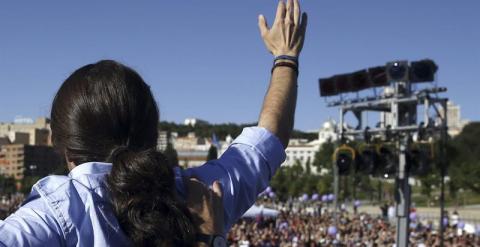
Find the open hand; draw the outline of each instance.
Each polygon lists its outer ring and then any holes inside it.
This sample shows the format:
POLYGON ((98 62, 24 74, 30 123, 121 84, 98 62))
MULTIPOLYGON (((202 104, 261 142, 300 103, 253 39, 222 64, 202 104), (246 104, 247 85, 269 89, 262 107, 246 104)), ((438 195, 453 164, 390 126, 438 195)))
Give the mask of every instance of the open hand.
POLYGON ((284 1, 280 0, 277 9, 275 20, 271 28, 269 30, 265 17, 260 14, 258 23, 261 35, 265 43, 268 50, 275 56, 286 55, 298 57, 302 49, 304 40, 307 23, 307 17, 306 13, 303 13, 300 22, 300 8, 298 0, 287 0, 286 7, 284 1))

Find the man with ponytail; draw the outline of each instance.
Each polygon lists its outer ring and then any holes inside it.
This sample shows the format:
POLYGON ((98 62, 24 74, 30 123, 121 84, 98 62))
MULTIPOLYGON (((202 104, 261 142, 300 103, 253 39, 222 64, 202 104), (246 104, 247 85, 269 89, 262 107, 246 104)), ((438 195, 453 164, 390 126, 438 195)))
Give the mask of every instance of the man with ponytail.
POLYGON ((264 100, 257 126, 244 129, 222 156, 199 167, 183 170, 177 167, 171 167, 163 155, 156 149, 158 134, 159 111, 149 87, 133 69, 114 61, 106 60, 81 67, 68 77, 58 91, 52 103, 51 118, 52 140, 54 146, 66 159, 70 172, 67 176, 49 176, 37 182, 19 210, 0 223, 0 246, 222 246, 226 246, 224 235, 230 228, 255 201, 258 194, 268 186, 269 181, 285 158, 285 151, 293 125, 297 92, 298 58, 303 45, 307 21, 307 15, 301 15, 298 0, 279 1, 274 24, 269 28, 264 17, 259 15, 259 25, 261 36, 270 52, 275 56, 270 85, 264 100))

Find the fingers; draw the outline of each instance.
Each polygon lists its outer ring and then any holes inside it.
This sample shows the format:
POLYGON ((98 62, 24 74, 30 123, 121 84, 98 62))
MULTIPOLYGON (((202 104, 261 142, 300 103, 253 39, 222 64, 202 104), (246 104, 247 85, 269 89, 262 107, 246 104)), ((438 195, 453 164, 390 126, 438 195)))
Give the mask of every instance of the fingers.
POLYGON ((284 4, 283 0, 280 0, 278 5, 275 19, 275 23, 283 22, 285 18, 285 2, 284 4))
POLYGON ((293 24, 292 7, 293 7, 292 0, 287 0, 287 3, 285 17, 285 23, 288 25, 293 24))
POLYGON ((264 37, 268 31, 268 25, 264 16, 263 15, 259 15, 258 20, 258 24, 260 32, 262 37, 264 37))
POLYGON ((221 184, 219 181, 214 181, 214 182, 211 187, 211 189, 207 187, 204 183, 195 178, 190 178, 185 181, 184 181, 187 187, 187 191, 189 196, 193 199, 194 198, 198 200, 203 196, 204 197, 209 199, 209 200, 213 198, 213 197, 222 198, 223 194, 221 184))
POLYGON ((223 194, 220 182, 219 181, 215 181, 212 186, 213 193, 217 196, 221 198, 223 195, 223 194))
POLYGON ((300 21, 300 8, 298 0, 294 0, 293 3, 293 19, 295 26, 298 26, 300 21))
POLYGON ((300 28, 301 34, 305 35, 307 25, 308 21, 308 17, 306 13, 304 12, 302 15, 302 19, 300 28))

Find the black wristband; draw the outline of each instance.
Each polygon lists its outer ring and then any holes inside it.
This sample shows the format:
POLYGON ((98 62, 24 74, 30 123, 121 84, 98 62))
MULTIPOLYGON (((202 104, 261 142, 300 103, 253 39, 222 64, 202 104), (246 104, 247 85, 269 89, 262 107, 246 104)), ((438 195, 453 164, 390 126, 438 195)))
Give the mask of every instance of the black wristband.
POLYGON ((297 77, 299 73, 298 67, 297 65, 289 62, 281 62, 274 64, 274 65, 271 70, 272 75, 274 73, 272 72, 276 69, 274 68, 281 67, 289 67, 295 71, 293 72, 296 72, 297 77))
POLYGON ((280 55, 276 57, 275 57, 274 61, 274 65, 278 60, 286 60, 291 61, 298 65, 299 64, 298 61, 298 57, 286 55, 280 55))

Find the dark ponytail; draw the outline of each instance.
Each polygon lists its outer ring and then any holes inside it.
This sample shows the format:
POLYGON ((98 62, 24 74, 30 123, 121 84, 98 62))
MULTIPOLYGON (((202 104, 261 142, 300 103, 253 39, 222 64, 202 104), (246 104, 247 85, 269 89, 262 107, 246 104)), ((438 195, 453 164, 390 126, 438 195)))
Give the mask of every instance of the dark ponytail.
POLYGON ((170 167, 162 154, 153 149, 149 149, 136 152, 132 151, 125 147, 118 147, 112 154, 111 160, 113 168, 107 180, 111 195, 115 201, 114 208, 120 224, 133 241, 139 245, 158 246, 162 245, 165 239, 172 239, 174 246, 185 245, 194 241, 192 233, 196 230, 190 222, 189 213, 184 206, 175 199, 175 190, 173 169, 170 167))
POLYGON ((101 61, 97 63, 85 66, 74 72, 62 85, 53 101, 51 117, 52 139, 55 147, 67 156, 68 160, 76 165, 93 161, 105 161, 113 163, 112 169, 106 180, 106 184, 115 214, 122 229, 135 246, 190 246, 194 244, 195 230, 191 216, 184 203, 177 199, 173 168, 169 166, 162 154, 156 150, 158 132, 157 128, 159 117, 158 109, 149 88, 135 71, 114 61, 101 61))

